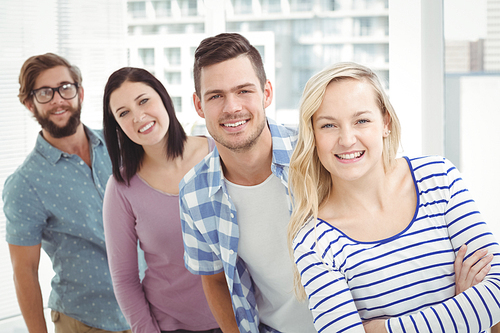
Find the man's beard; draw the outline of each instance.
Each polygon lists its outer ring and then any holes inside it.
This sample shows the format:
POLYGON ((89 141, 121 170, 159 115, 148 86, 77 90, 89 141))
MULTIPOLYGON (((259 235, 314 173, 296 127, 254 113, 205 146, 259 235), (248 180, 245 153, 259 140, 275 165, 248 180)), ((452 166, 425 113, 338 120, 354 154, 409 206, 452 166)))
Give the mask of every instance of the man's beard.
POLYGON ((71 115, 66 124, 61 128, 49 119, 51 112, 48 112, 46 116, 42 115, 35 106, 34 116, 37 120, 43 129, 47 131, 53 138, 62 138, 70 136, 76 133, 76 131, 81 122, 80 120, 81 110, 81 103, 79 100, 76 108, 70 107, 66 110, 71 113, 71 115))
MULTIPOLYGON (((264 116, 261 122, 257 124, 253 131, 247 134, 248 136, 242 140, 238 140, 230 135, 219 134, 217 131, 212 131, 215 133, 211 133, 210 129, 208 129, 209 133, 214 140, 226 148, 235 152, 242 152, 247 151, 251 148, 256 144, 264 129, 267 124, 267 120, 264 116)), ((217 121, 221 123, 237 119, 247 118, 253 121, 258 121, 249 113, 243 113, 234 116, 228 115, 223 116, 217 121)), ((239 136, 239 134, 235 134, 235 136, 239 136)), ((264 107, 263 108, 263 112, 265 112, 264 107)))

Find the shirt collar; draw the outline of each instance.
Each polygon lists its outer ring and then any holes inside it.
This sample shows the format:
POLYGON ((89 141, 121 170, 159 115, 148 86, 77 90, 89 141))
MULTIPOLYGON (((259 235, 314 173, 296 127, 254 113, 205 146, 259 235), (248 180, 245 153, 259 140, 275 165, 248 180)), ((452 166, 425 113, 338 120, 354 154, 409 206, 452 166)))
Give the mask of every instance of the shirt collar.
MULTIPOLYGON (((71 155, 60 150, 56 148, 46 141, 46 140, 43 136, 40 130, 36 143, 36 149, 38 153, 39 153, 51 163, 56 164, 61 157, 67 157, 71 155)), ((84 125, 84 129, 87 136, 88 137, 91 150, 100 145, 104 143, 92 130, 88 128, 84 125)))
MULTIPOLYGON (((272 163, 271 168, 272 172, 280 178, 282 178, 282 173, 283 167, 288 167, 293 150, 294 144, 294 140, 296 140, 297 132, 296 130, 288 129, 281 125, 279 125, 272 119, 267 117, 267 121, 272 137, 272 163)), ((213 196, 220 188, 224 186, 224 176, 222 170, 220 156, 217 147, 215 147, 210 157, 207 161, 209 170, 208 185, 209 197, 213 196)))

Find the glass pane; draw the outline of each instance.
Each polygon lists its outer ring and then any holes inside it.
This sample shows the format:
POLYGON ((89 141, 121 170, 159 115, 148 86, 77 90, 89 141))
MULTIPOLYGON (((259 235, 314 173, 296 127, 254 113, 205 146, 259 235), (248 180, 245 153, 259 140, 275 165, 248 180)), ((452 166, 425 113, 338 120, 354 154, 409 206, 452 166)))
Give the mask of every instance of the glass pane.
POLYGON ((290 7, 291 11, 296 12, 307 11, 311 11, 313 8, 313 1, 311 0, 290 0, 290 7))
POLYGON ((165 48, 164 53, 167 66, 176 66, 181 64, 181 50, 178 46, 174 48, 165 48))
POLYGON ((265 13, 276 13, 281 12, 281 0, 262 0, 262 11, 265 13))
POLYGON ((183 16, 195 16, 198 14, 197 1, 198 0, 178 0, 178 4, 180 8, 182 17, 183 16))
POLYGON ((252 0, 232 0, 232 2, 235 14, 251 14, 252 12, 252 0))
POLYGON ((178 113, 182 112, 182 97, 180 97, 174 96, 176 97, 171 97, 174 108, 177 114, 178 113))
POLYGON ((139 57, 141 61, 143 66, 153 66, 155 63, 154 53, 154 49, 152 48, 145 48, 141 49, 138 49, 139 57))
POLYGON ((181 83, 181 73, 179 72, 165 72, 165 79, 168 83, 170 85, 180 85, 181 83))
POLYGON ((146 16, 146 3, 143 1, 139 2, 128 2, 127 6, 129 15, 129 17, 134 18, 145 18, 146 16))
POLYGON ((152 4, 155 11, 155 15, 157 18, 168 17, 172 15, 172 1, 168 1, 167 0, 163 1, 152 1, 152 4))

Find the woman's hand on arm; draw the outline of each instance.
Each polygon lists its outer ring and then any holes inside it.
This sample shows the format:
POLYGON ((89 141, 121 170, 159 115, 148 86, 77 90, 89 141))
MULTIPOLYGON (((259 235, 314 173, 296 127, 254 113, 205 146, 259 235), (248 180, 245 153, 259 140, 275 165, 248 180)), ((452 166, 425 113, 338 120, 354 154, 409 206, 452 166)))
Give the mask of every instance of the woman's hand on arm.
POLYGON ((493 259, 493 254, 487 255, 488 251, 487 249, 481 249, 477 251, 466 260, 464 262, 464 258, 467 251, 467 245, 463 244, 459 250, 454 264, 455 272, 455 295, 457 295, 471 287, 481 282, 491 269, 491 265, 490 264, 493 259))
POLYGON ((363 326, 365 330, 366 333, 387 333, 387 331, 385 327, 385 320, 379 319, 378 320, 374 320, 366 321, 363 322, 363 326))

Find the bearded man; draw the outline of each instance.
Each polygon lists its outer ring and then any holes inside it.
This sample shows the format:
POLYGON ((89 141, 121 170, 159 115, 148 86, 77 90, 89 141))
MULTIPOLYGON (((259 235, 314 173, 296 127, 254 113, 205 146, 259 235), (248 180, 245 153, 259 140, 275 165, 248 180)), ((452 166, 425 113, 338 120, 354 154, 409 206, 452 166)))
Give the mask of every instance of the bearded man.
POLYGON ((55 274, 48 303, 56 332, 107 332, 126 331, 130 328, 120 310, 113 291, 106 253, 102 217, 102 206, 105 187, 111 172, 111 164, 101 132, 89 129, 81 123, 80 116, 84 93, 80 71, 65 59, 52 53, 29 57, 22 67, 19 78, 19 99, 42 126, 35 147, 26 159, 6 181, 2 195, 6 220, 6 238, 9 245, 18 302, 29 332, 47 332, 38 276, 41 247, 50 256, 55 274))

